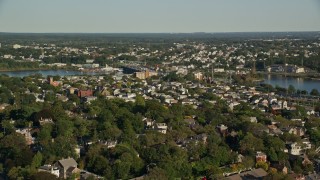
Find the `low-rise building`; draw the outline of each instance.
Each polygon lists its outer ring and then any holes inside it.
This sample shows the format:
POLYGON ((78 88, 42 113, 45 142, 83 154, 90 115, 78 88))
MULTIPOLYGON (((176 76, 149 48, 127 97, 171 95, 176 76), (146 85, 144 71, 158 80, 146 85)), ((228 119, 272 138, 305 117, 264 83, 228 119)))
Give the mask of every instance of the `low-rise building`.
POLYGON ((50 165, 43 165, 45 166, 41 166, 38 168, 38 172, 47 172, 52 174, 58 177, 59 177, 60 172, 58 167, 57 167, 50 165))
POLYGON ((259 151, 257 152, 256 153, 256 162, 267 162, 267 155, 264 153, 260 151, 259 151))
POLYGON ((154 127, 155 130, 161 133, 166 134, 168 127, 166 124, 167 123, 156 123, 154 127))
POLYGON ((66 178, 71 176, 69 175, 76 171, 75 169, 76 169, 78 164, 77 163, 73 158, 69 158, 67 159, 63 159, 58 161, 53 165, 59 169, 59 177, 62 178, 66 179, 66 178))
POLYGON ((31 132, 31 128, 25 128, 23 129, 18 129, 17 128, 16 133, 23 135, 26 141, 27 145, 30 145, 34 143, 34 139, 32 137, 31 132))

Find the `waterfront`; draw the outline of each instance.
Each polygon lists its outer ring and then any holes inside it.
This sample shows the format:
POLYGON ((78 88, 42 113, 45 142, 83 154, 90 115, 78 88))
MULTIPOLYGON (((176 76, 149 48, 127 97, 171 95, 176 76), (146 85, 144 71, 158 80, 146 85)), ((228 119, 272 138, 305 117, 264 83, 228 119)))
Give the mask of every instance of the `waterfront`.
MULTIPOLYGON (((309 92, 313 89, 317 89, 320 93, 320 79, 315 79, 299 77, 292 77, 280 75, 274 75, 266 74, 265 76, 264 74, 264 79, 263 83, 269 84, 273 86, 278 86, 287 88, 289 85, 293 85, 296 89, 305 90, 309 92)), ((48 76, 62 76, 83 75, 97 75, 100 73, 96 72, 86 72, 71 70, 34 70, 36 71, 29 70, 25 70, 23 71, 12 71, 0 72, 1 75, 5 74, 11 77, 23 77, 35 74, 40 74, 45 77, 48 76)))
POLYGON ((320 93, 320 79, 316 79, 297 77, 292 77, 280 75, 265 75, 264 77, 264 81, 263 83, 269 84, 275 87, 276 86, 284 87, 286 88, 290 85, 294 86, 296 90, 306 90, 310 93, 312 89, 317 89, 320 93))

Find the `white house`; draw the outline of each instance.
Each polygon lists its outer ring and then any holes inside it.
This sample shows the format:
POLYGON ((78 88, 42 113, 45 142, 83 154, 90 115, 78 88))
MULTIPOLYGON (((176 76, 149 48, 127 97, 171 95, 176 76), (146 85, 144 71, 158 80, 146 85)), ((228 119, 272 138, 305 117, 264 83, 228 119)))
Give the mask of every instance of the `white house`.
POLYGON ((290 146, 290 150, 289 153, 293 155, 299 155, 303 154, 303 150, 305 150, 299 145, 295 142, 296 143, 292 143, 290 146))
POLYGON ((166 124, 167 123, 156 123, 154 127, 155 130, 161 133, 166 134, 168 127, 166 124))
POLYGON ((47 172, 52 174, 58 177, 59 177, 60 171, 59 173, 59 168, 51 165, 45 165, 40 167, 39 166, 38 172, 47 172))
POLYGON ((21 47, 22 46, 18 44, 14 44, 13 47, 15 49, 20 49, 21 47))

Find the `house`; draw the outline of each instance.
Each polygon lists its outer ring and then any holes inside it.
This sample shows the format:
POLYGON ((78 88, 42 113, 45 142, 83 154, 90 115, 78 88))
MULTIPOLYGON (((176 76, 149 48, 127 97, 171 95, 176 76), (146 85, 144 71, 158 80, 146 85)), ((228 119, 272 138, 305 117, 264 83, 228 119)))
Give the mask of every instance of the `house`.
POLYGON ((296 65, 286 65, 285 68, 286 72, 289 73, 305 73, 305 69, 303 67, 299 67, 296 65))
POLYGON ((155 130, 161 133, 166 134, 168 127, 166 124, 167 123, 156 123, 154 127, 155 130))
POLYGON ((100 141, 100 143, 106 146, 107 146, 108 149, 111 148, 117 147, 115 146, 118 144, 117 140, 113 141, 100 141))
POLYGON ((256 153, 256 162, 267 162, 267 155, 264 153, 259 151, 257 152, 256 153))
POLYGON ((76 167, 71 167, 67 169, 66 173, 66 177, 72 177, 73 174, 79 174, 80 176, 80 169, 79 169, 76 167))
POLYGON ((79 90, 77 94, 79 96, 77 97, 83 98, 84 97, 93 96, 93 91, 91 90, 79 90))
POLYGON ((188 69, 184 68, 179 68, 176 73, 176 74, 187 75, 188 73, 188 69))
POLYGON ((90 64, 94 62, 96 60, 92 59, 87 59, 86 62, 88 64, 90 64))
POLYGON ((62 95, 58 94, 60 95, 57 95, 57 99, 63 102, 69 101, 68 100, 68 98, 66 96, 62 95))
POLYGON ((99 64, 84 64, 83 63, 82 68, 88 69, 99 68, 99 64))
POLYGON ((228 127, 222 124, 216 127, 221 135, 224 136, 226 136, 228 132, 228 127))
POLYGON ((301 174, 298 174, 292 173, 288 175, 289 178, 295 180, 305 180, 305 176, 301 174))
POLYGON ((250 122, 253 123, 257 123, 258 122, 256 117, 250 117, 250 122))
POLYGON ((295 142, 295 143, 290 144, 290 148, 289 153, 293 155, 301 155, 305 152, 302 150, 304 150, 301 145, 297 145, 299 144, 295 142))
POLYGON ((270 65, 272 66, 268 66, 266 70, 268 71, 266 72, 284 72, 284 69, 282 65, 270 65))
POLYGON ((21 47, 22 46, 18 44, 14 44, 13 47, 13 49, 20 49, 21 47))
POLYGON ((310 115, 315 115, 317 113, 313 110, 308 110, 307 113, 310 117, 310 115))
POLYGON ((93 179, 105 179, 102 177, 87 171, 82 170, 80 173, 80 180, 93 179))
POLYGON ((23 129, 18 129, 17 128, 16 133, 23 135, 25 138, 27 145, 30 145, 34 143, 34 139, 32 137, 31 132, 31 128, 25 128, 23 129))
POLYGON ((10 105, 6 103, 2 103, 1 105, 0 103, 0 111, 4 110, 5 108, 9 106, 10 105))
POLYGON ((202 72, 195 72, 194 75, 195 79, 200 80, 202 80, 204 75, 203 74, 202 72))
POLYGON ((139 79, 146 79, 146 77, 145 72, 135 72, 135 77, 139 79))
POLYGON ((196 123, 195 119, 191 117, 185 117, 184 121, 186 124, 187 125, 190 127, 194 126, 196 123))
POLYGON ((312 145, 308 138, 304 138, 303 140, 302 138, 302 142, 305 149, 311 149, 312 145))
POLYGON ((300 137, 305 135, 305 131, 306 131, 304 127, 291 127, 288 129, 288 133, 293 134, 299 136, 300 136, 300 137))
POLYGON ((40 117, 39 122, 42 127, 44 124, 53 124, 54 123, 52 119, 53 118, 46 118, 40 117))
POLYGON ((109 96, 112 94, 106 89, 108 88, 102 88, 102 90, 100 92, 101 95, 105 96, 109 96))
POLYGON ((178 141, 175 142, 177 143, 179 147, 183 147, 188 148, 188 144, 192 143, 196 145, 200 143, 204 144, 208 143, 207 142, 208 135, 204 133, 196 135, 183 139, 179 139, 178 141))
POLYGON ((246 179, 244 180, 250 179, 255 180, 264 179, 262 178, 268 175, 268 173, 266 171, 261 168, 257 168, 259 169, 255 169, 248 171, 242 172, 242 173, 229 176, 223 179, 228 180, 239 180, 246 179))
POLYGON ((155 122, 156 121, 148 118, 143 118, 142 122, 143 121, 145 125, 145 127, 149 128, 148 127, 150 128, 151 127, 154 125, 155 122))
POLYGON ((53 165, 59 169, 59 177, 62 178, 67 179, 65 178, 70 177, 67 175, 70 175, 70 172, 75 172, 75 168, 77 168, 77 164, 78 165, 76 161, 72 158, 67 158, 69 159, 63 159, 58 161, 53 165))
POLYGON ((204 133, 200 134, 190 137, 188 141, 189 142, 193 141, 194 142, 197 144, 200 142, 204 144, 208 143, 207 142, 208 135, 204 133))
POLYGON ((45 166, 41 166, 38 168, 38 172, 47 172, 52 174, 58 177, 59 177, 59 171, 58 167, 57 167, 50 165, 43 165, 45 166))
POLYGON ((268 125, 269 130, 269 134, 271 135, 278 136, 283 134, 283 133, 276 125, 272 124, 273 125, 268 125))
POLYGON ((225 72, 225 69, 223 68, 215 68, 214 71, 216 73, 221 73, 225 72))
POLYGON ((242 163, 244 159, 244 156, 242 154, 238 154, 237 159, 236 163, 237 162, 238 163, 242 163))
POLYGON ((86 96, 84 99, 84 101, 90 104, 90 102, 95 100, 98 98, 94 96, 86 96))
POLYGON ((53 78, 54 77, 48 77, 48 80, 49 84, 55 87, 59 86, 61 83, 62 85, 62 83, 58 81, 54 81, 53 78))
POLYGON ((208 143, 207 142, 208 135, 204 133, 200 134, 199 134, 195 136, 194 137, 195 140, 198 141, 202 142, 204 144, 208 143))
POLYGON ((305 166, 310 165, 308 164, 313 164, 309 159, 307 155, 305 153, 304 156, 304 160, 302 161, 302 165, 305 166))

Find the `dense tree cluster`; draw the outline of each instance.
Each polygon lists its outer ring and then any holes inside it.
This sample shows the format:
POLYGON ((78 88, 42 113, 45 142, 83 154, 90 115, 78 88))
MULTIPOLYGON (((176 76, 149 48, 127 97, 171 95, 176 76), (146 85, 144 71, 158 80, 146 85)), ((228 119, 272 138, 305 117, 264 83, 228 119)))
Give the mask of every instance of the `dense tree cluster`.
MULTIPOLYGON (((285 143, 292 140, 301 141, 300 137, 285 133, 280 136, 269 136, 262 129, 271 122, 258 110, 252 109, 250 105, 243 102, 232 110, 227 105, 225 101, 209 93, 202 93, 202 103, 197 110, 188 105, 177 104, 167 106, 156 100, 146 100, 138 94, 135 103, 124 101, 120 99, 107 100, 99 94, 98 99, 88 104, 83 104, 77 109, 72 103, 80 103, 79 97, 70 95, 69 102, 60 102, 54 95, 50 101, 36 102, 34 95, 26 92, 38 93, 38 89, 34 85, 55 93, 61 90, 43 83, 37 79, 42 76, 35 75, 30 77, 20 78, 13 78, 5 76, 0 76, 1 86, 0 90, 1 102, 10 105, 1 112, 0 163, 3 173, 12 180, 21 177, 35 179, 51 175, 37 173, 37 169, 40 165, 53 163, 61 158, 74 157, 79 163, 79 167, 107 178, 107 179, 130 178, 146 175, 146 179, 152 179, 156 176, 170 179, 182 177, 189 179, 205 176, 215 178, 221 177, 223 172, 227 172, 254 167, 261 167, 267 170, 269 165, 255 162, 255 152, 260 151, 266 152, 269 161, 286 164, 294 170, 308 172, 309 167, 305 167, 295 161, 289 161, 288 155, 282 151, 286 148, 285 143), (146 128, 142 118, 154 119, 156 123, 166 123, 169 128, 166 135, 146 128), (35 139, 35 144, 29 146, 24 137, 15 131, 15 129, 32 127, 32 135, 35 139), (228 133, 221 133, 217 127, 222 124, 228 126, 228 133), (53 123, 43 124, 38 123, 41 118, 53 119, 53 123), (104 142, 118 141, 114 148, 107 148, 104 142), (195 125, 191 126, 184 119, 194 117, 195 125), (203 134, 208 138, 204 141, 192 139, 203 134), (253 116, 258 118, 258 123, 253 123, 248 119, 253 116), (76 155, 76 148, 81 148, 81 156, 76 155), (242 162, 237 161, 239 154, 243 155, 242 162), (210 103, 213 99, 215 104, 210 103)), ((319 129, 312 127, 319 127, 320 119, 312 118, 306 125, 311 141, 319 145, 319 129)), ((280 116, 274 120, 285 126, 294 123, 280 116)))

